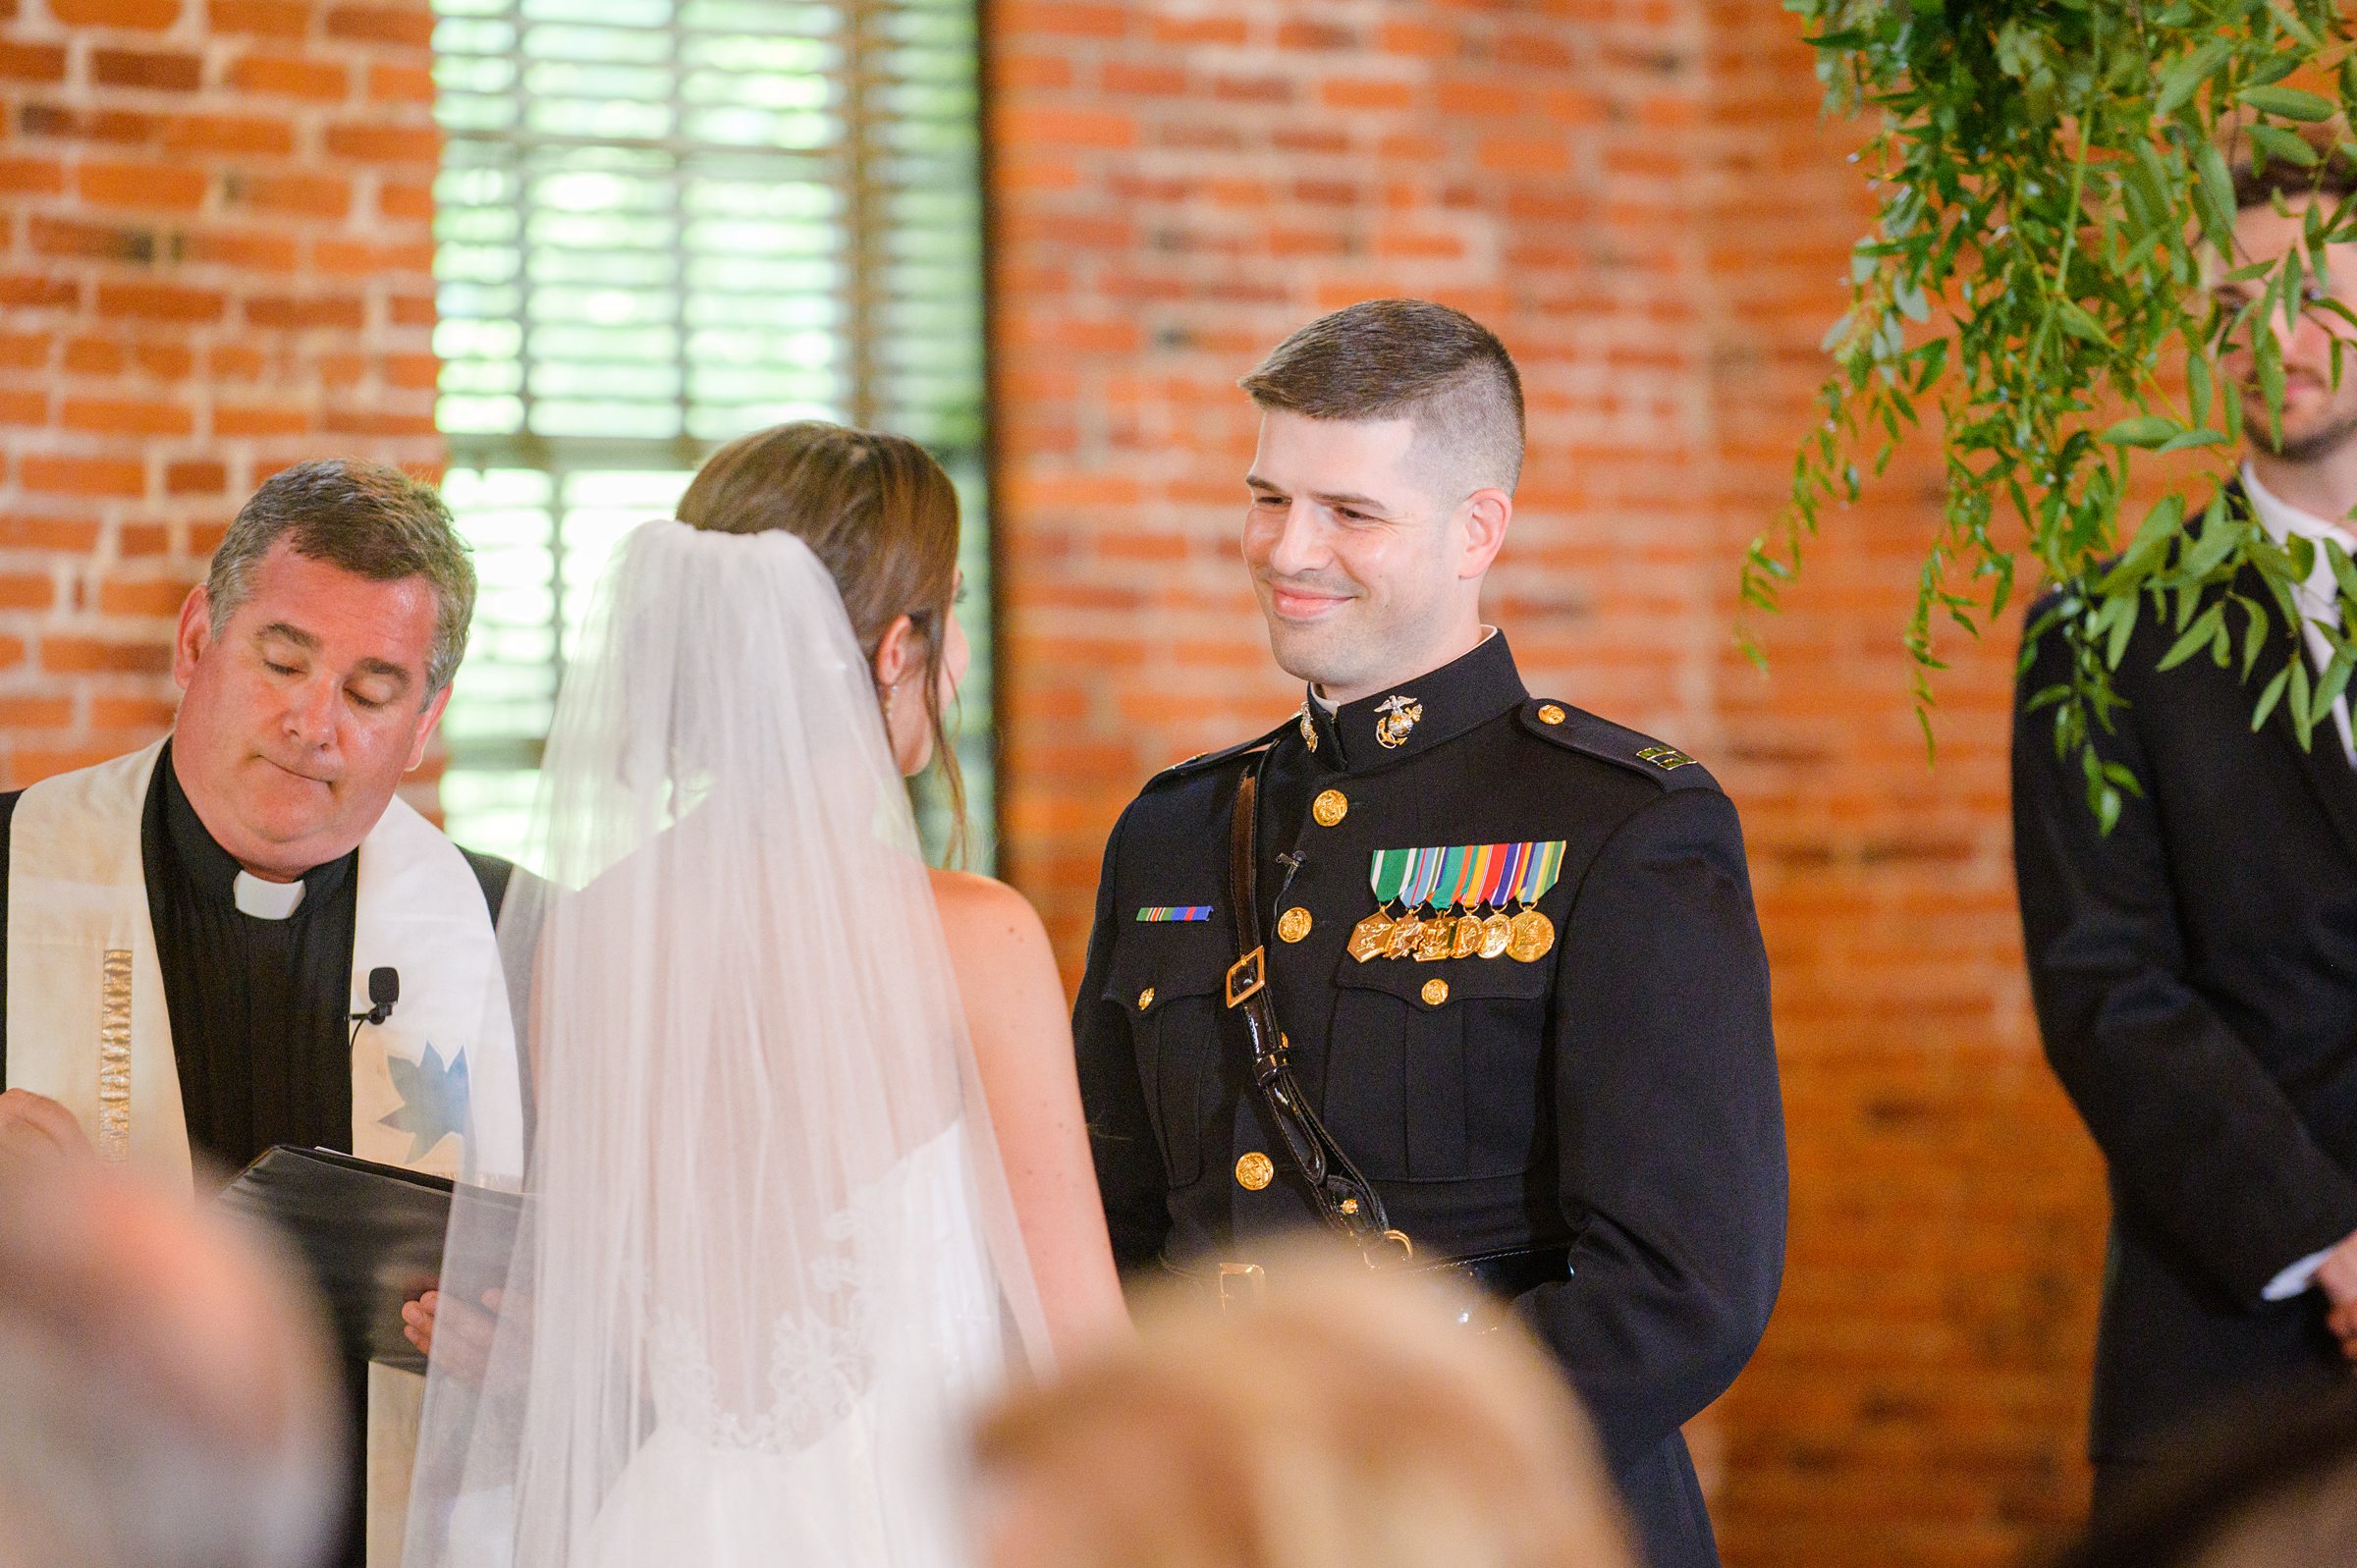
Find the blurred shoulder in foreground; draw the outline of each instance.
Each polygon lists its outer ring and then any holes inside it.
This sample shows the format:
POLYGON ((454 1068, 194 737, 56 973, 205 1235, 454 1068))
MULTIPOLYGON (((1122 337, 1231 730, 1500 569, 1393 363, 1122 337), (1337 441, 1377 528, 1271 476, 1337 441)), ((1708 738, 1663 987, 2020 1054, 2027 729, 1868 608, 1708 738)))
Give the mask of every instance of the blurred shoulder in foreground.
POLYGON ((1178 1283, 1143 1304, 1138 1339, 1068 1369, 1054 1384, 1017 1393, 984 1417, 974 1439, 976 1523, 989 1568, 1634 1568, 1628 1533, 1586 1421, 1547 1356, 1517 1322, 1429 1276, 1371 1273, 1362 1263, 1307 1238, 1269 1277, 1289 1282, 1253 1300, 1246 1284, 1227 1306, 1178 1283))
POLYGON ((223 1218, 89 1162, 46 1162, 11 1169, 0 1183, 0 1568, 305 1568, 320 1561, 334 1524, 343 1469, 341 1418, 326 1338, 312 1304, 266 1246, 223 1218))

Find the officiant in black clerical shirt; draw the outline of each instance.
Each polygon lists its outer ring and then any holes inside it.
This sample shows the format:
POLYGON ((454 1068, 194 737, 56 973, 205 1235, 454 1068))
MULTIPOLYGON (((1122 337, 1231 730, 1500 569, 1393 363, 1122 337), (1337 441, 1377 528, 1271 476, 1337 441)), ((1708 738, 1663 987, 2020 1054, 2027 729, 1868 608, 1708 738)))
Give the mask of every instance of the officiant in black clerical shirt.
MULTIPOLYGON (((510 867, 461 850, 395 793, 403 775, 419 765, 463 653, 476 586, 467 554, 435 491, 390 467, 338 460, 301 464, 266 481, 243 510, 180 616, 173 669, 185 695, 170 737, 140 751, 0 797, 0 1179, 19 1161, 98 1159, 200 1195, 274 1143, 323 1147, 441 1175, 498 1184, 521 1176, 522 1078, 492 927, 510 867), (399 993, 392 1008, 371 1010, 370 976, 391 970, 399 993)), ((356 1508, 343 1556, 361 1557, 356 1508)))

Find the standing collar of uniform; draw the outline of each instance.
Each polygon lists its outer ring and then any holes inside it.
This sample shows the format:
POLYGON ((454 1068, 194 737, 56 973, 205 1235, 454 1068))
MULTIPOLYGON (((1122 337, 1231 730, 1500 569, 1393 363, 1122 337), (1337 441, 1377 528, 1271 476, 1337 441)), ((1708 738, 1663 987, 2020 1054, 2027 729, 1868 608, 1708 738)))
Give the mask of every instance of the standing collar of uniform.
MULTIPOLYGON (((164 825, 172 860, 201 898, 228 907, 236 907, 236 881, 244 867, 211 836, 179 783, 168 742, 155 764, 164 800, 164 825)), ((350 875, 357 856, 356 851, 311 869, 301 877, 305 891, 297 914, 312 911, 350 875)))
POLYGON ((1502 629, 1448 665, 1330 711, 1310 692, 1304 703, 1303 721, 1318 737, 1313 752, 1318 761, 1337 771, 1364 773, 1418 755, 1521 705, 1528 696, 1502 629))

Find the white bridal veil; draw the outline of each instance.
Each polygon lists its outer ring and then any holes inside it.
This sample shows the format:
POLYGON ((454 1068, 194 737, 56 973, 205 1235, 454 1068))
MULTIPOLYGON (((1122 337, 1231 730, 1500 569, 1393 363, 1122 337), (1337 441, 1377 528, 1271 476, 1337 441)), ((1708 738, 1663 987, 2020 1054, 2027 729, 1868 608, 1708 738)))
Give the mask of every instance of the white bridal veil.
POLYGON ((791 534, 718 535, 666 519, 637 528, 619 549, 565 678, 541 774, 531 847, 502 919, 503 940, 531 958, 526 1011, 535 1088, 533 1144, 522 1197, 463 1191, 453 1219, 405 1563, 411 1568, 634 1568, 659 1564, 934 1565, 959 1561, 948 1472, 967 1406, 1022 1354, 1045 1357, 1044 1327, 974 1074, 950 962, 871 678, 830 575, 791 534))

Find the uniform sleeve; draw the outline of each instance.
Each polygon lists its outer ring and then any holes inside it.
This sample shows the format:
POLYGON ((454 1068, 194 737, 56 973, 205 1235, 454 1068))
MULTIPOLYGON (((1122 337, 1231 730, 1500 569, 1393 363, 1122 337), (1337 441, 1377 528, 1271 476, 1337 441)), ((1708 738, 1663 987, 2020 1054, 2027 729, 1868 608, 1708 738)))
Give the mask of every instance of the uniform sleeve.
POLYGON ((1103 862, 1086 966, 1072 1016, 1078 1078, 1095 1169, 1117 1265, 1124 1274, 1156 1264, 1171 1226, 1162 1162, 1148 1113, 1125 1012, 1102 997, 1118 925, 1113 915, 1121 828, 1118 824, 1108 842, 1103 862))
POLYGON ((1786 1163, 1766 965, 1734 806, 1717 789, 1687 788, 1662 794, 1621 825, 1589 869, 1571 906, 1558 966, 1556 1081, 1561 1201, 1573 1229, 1569 1278, 1528 1291, 1516 1306, 1569 1371, 1617 1468, 1646 1456, 1729 1385, 1758 1344, 1781 1282, 1786 1211, 1786 1163))
MULTIPOLYGON (((2048 1058, 2104 1153, 2116 1191, 2236 1299, 2255 1306, 2286 1268, 2357 1230, 2357 1184, 2320 1148, 2278 1084, 2184 974, 2185 953, 2160 823, 2150 802, 2128 795, 2112 834, 2103 835, 2087 805, 2079 766, 2056 757, 2048 716, 2023 713, 2027 696, 2065 677, 2060 638, 2049 638, 2021 682, 2017 699, 2012 763, 2016 872, 2033 999, 2048 1058)), ((2148 761, 2128 722, 2102 742, 2102 755, 2147 778, 2148 761)))

